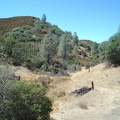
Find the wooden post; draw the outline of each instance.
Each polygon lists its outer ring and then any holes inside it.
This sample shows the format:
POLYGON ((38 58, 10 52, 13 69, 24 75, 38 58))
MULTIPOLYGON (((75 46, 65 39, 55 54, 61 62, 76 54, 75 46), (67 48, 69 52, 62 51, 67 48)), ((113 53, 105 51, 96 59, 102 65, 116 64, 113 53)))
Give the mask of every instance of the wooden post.
POLYGON ((18 78, 19 82, 20 80, 20 75, 18 78))
POLYGON ((90 67, 89 65, 88 72, 90 72, 90 67))
POLYGON ((92 89, 94 89, 94 84, 92 80, 91 85, 92 83, 92 89))

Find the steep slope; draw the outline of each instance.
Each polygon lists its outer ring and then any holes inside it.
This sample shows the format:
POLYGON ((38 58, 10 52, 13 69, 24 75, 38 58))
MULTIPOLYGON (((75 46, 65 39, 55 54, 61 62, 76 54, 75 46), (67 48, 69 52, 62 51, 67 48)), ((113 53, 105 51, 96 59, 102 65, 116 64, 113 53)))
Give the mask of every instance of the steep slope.
MULTIPOLYGON (((111 67, 106 69, 104 64, 100 64, 92 68, 90 72, 87 71, 89 70, 83 70, 72 75, 71 80, 65 85, 64 86, 62 82, 62 90, 64 90, 66 94, 66 96, 59 99, 55 101, 54 106, 57 106, 54 111, 55 112, 51 113, 51 117, 55 119, 56 120, 119 120, 120 118, 119 112, 120 112, 120 67, 115 68, 111 67), (78 96, 70 95, 71 92, 84 86, 91 86, 91 81, 93 81, 95 86, 95 89, 86 94, 82 96, 78 96)), ((57 86, 61 86, 61 84, 60 84, 57 86)))
POLYGON ((9 32, 14 28, 22 26, 27 25, 33 26, 33 22, 36 18, 35 17, 27 16, 20 16, 18 17, 4 18, 0 18, 0 37, 2 37, 5 32, 9 32))
MULTIPOLYGON (((70 32, 61 30, 57 25, 53 25, 47 22, 31 16, 18 16, 20 17, 2 18, 0 20, 0 54, 3 58, 2 59, 8 62, 11 61, 11 65, 12 64, 16 66, 19 65, 23 65, 28 68, 34 70, 37 68, 40 69, 43 64, 52 65, 57 64, 55 63, 61 64, 64 69, 72 67, 72 65, 77 66, 81 65, 81 66, 86 64, 86 58, 91 57, 91 45, 93 42, 89 40, 79 40, 77 35, 72 35, 72 33, 70 32), (32 46, 30 47, 27 46, 32 46)), ((55 68, 55 74, 58 73, 58 68, 55 68)))

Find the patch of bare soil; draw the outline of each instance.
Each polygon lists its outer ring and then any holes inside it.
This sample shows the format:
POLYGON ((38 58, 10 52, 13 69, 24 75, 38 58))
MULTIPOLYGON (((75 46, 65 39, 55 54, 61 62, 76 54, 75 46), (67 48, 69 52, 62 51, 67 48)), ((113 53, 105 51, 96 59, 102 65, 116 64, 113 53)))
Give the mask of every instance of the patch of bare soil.
POLYGON ((51 93, 54 100, 53 108, 54 110, 51 114, 51 118, 55 119, 56 120, 120 120, 120 67, 118 67, 114 68, 114 67, 107 68, 106 69, 104 64, 100 64, 96 66, 91 68, 89 73, 88 70, 83 70, 70 75, 72 76, 65 79, 59 78, 52 78, 54 79, 52 83, 50 84, 52 88, 49 88, 49 94, 51 93), (91 87, 91 80, 92 82, 93 80, 95 89, 89 92, 82 96, 78 95, 79 96, 74 95, 70 95, 70 93, 77 89, 81 88, 85 86, 91 87), (55 97, 61 91, 62 95, 55 97), (57 91, 58 93, 53 93, 57 91))

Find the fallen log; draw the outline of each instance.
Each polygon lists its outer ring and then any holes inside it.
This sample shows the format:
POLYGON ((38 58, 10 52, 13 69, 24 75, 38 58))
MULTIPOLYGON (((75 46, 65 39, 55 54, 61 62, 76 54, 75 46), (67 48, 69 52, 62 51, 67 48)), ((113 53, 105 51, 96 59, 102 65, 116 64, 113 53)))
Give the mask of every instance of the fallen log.
POLYGON ((70 95, 74 94, 77 95, 81 95, 81 96, 89 92, 92 88, 87 86, 85 86, 81 88, 74 91, 70 93, 70 95))

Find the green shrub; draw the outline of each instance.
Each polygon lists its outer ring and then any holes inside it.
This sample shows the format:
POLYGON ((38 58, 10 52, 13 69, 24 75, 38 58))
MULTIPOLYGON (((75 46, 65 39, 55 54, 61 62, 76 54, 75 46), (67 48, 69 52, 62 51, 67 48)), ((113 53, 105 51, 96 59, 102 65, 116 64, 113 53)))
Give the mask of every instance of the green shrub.
POLYGON ((36 54, 36 51, 34 46, 30 43, 26 43, 26 44, 22 42, 18 42, 13 46, 12 50, 12 54, 13 64, 16 65, 21 65, 23 63, 28 64, 25 62, 28 62, 33 56, 34 55, 36 54))
POLYGON ((107 47, 106 48, 106 57, 107 61, 111 63, 112 64, 116 65, 120 65, 120 33, 118 33, 116 34, 109 39, 109 43, 107 47))
POLYGON ((44 62, 39 55, 34 55, 30 58, 29 58, 27 62, 25 63, 28 68, 33 70, 37 68, 41 68, 42 65, 45 64, 45 60, 44 62))
POLYGON ((80 61, 76 59, 72 59, 68 61, 70 65, 80 65, 80 61))
POLYGON ((5 95, 5 105, 8 110, 6 110, 6 114, 4 118, 10 120, 43 120, 49 120, 49 113, 50 113, 52 109, 51 108, 52 104, 51 100, 47 97, 45 95, 45 88, 35 83, 30 83, 22 81, 18 81, 8 85, 6 89, 8 88, 5 95))
POLYGON ((47 29, 42 29, 41 33, 43 34, 47 34, 47 29))
POLYGON ((90 67, 90 63, 88 62, 86 62, 85 67, 87 69, 91 68, 90 67))
POLYGON ((4 104, 6 92, 8 91, 8 86, 6 86, 7 82, 8 84, 16 81, 18 80, 17 76, 16 78, 14 74, 15 70, 13 68, 6 64, 4 65, 0 65, 0 120, 4 120, 2 119, 4 118, 7 111, 9 111, 9 110, 6 106, 5 108, 5 104, 4 104))

